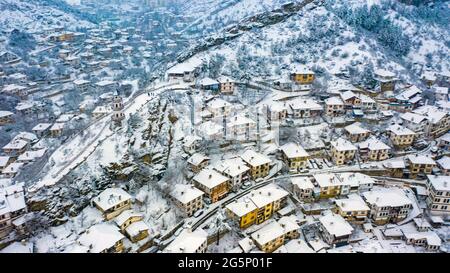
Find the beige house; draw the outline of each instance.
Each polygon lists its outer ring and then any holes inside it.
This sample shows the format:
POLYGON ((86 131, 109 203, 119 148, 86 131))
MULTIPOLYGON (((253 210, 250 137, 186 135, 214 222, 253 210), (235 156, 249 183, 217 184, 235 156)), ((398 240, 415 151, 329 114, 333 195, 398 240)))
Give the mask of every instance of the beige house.
POLYGON ((209 157, 199 153, 194 153, 187 161, 188 165, 193 172, 196 173, 197 173, 204 168, 209 164, 209 157))
POLYGON ((131 196, 123 190, 119 188, 110 188, 106 189, 93 199, 93 203, 102 213, 106 220, 110 220, 112 219, 126 210, 131 209, 131 196))
POLYGON ((194 184, 197 188, 201 190, 210 198, 212 203, 216 202, 223 198, 228 194, 229 190, 229 179, 218 172, 212 169, 203 169, 193 178, 194 184))
POLYGON ((389 146, 378 139, 374 137, 372 137, 362 142, 358 145, 360 150, 359 149, 361 156, 364 160, 375 161, 380 161, 388 159, 389 155, 389 151, 392 149, 389 146))
POLYGON ((171 193, 172 198, 176 204, 187 216, 191 216, 198 210, 203 208, 203 197, 204 193, 200 190, 196 188, 192 185, 176 184, 173 189, 171 193))
POLYGON ((371 132, 371 131, 364 128, 360 126, 360 123, 356 122, 352 124, 345 127, 344 127, 346 135, 351 142, 359 142, 364 140, 368 138, 371 132))
POLYGON ((16 222, 21 220, 27 212, 27 208, 25 200, 24 183, 16 183, 18 184, 11 185, 4 187, 0 187, 0 239, 2 239, 19 226, 16 222))
POLYGON ((12 112, 8 111, 0 111, 0 126, 3 125, 9 124, 14 122, 13 117, 14 114, 12 112))
POLYGON ((340 97, 336 96, 332 96, 332 97, 326 99, 325 102, 325 115, 327 116, 334 117, 339 116, 345 114, 345 107, 344 103, 340 97))
POLYGON ((405 127, 398 125, 391 125, 387 130, 387 131, 394 146, 401 148, 410 147, 413 143, 415 139, 416 135, 416 133, 409 129, 405 127))
POLYGON ((280 149, 282 153, 283 160, 290 172, 295 173, 296 173, 300 170, 298 169, 302 169, 306 168, 309 155, 305 150, 303 147, 296 143, 291 142, 284 145, 280 147, 280 149))
POLYGON ((356 154, 357 148, 350 142, 349 141, 342 138, 340 138, 335 141, 331 141, 331 155, 333 162, 337 165, 342 165, 349 161, 353 160, 356 154))
POLYGON ((265 177, 269 174, 271 159, 266 156, 262 154, 256 152, 252 150, 246 150, 241 156, 242 160, 249 166, 250 170, 250 174, 253 179, 255 179, 265 177))
POLYGON ((406 196, 402 189, 394 188, 381 188, 379 189, 363 192, 362 196, 370 208, 370 216, 376 225, 384 225, 388 223, 396 223, 406 218, 412 210, 412 203, 410 199, 406 196))
POLYGON ((230 78, 225 76, 222 76, 217 79, 217 80, 219 83, 219 88, 221 93, 224 94, 233 94, 235 89, 235 84, 234 80, 230 78))
POLYGON ((309 202, 313 200, 314 198, 313 192, 314 190, 314 185, 309 177, 293 177, 292 179, 291 177, 292 190, 293 194, 300 200, 302 201, 309 202))
POLYGON ((436 215, 449 216, 450 214, 450 176, 446 176, 428 175, 427 178, 427 186, 428 196, 426 202, 431 213, 436 215))
POLYGON ((144 239, 148 237, 149 233, 148 234, 149 228, 143 221, 143 215, 139 213, 134 212, 131 210, 125 210, 119 215, 114 219, 115 222, 119 227, 122 233, 126 234, 129 239, 133 242, 137 242, 144 239))
POLYGON ((431 157, 424 155, 414 154, 416 155, 408 155, 406 158, 406 163, 410 165, 409 166, 410 178, 416 178, 418 174, 431 174, 432 170, 436 165, 436 163, 431 157))
POLYGON ((335 201, 336 208, 335 212, 343 217, 347 221, 357 223, 364 223, 368 218, 369 213, 370 209, 364 201, 360 196, 356 194, 352 194, 346 199, 339 199, 335 201))

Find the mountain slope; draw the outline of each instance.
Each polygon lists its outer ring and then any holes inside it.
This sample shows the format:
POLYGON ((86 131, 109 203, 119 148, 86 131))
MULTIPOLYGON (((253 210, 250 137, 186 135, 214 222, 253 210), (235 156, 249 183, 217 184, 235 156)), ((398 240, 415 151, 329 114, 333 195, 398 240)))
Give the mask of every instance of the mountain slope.
POLYGON ((342 71, 348 71, 355 82, 363 82, 371 78, 372 71, 376 68, 393 69, 403 79, 410 82, 418 82, 418 78, 424 69, 433 69, 437 71, 448 71, 450 67, 447 57, 449 53, 448 27, 444 24, 428 19, 427 13, 440 13, 449 14, 450 9, 447 3, 437 3, 435 7, 423 7, 407 6, 396 1, 372 1, 367 7, 369 14, 360 20, 366 23, 373 19, 384 23, 386 27, 377 30, 360 23, 354 23, 345 16, 355 16, 358 9, 366 5, 366 1, 326 1, 325 5, 317 4, 301 10, 294 15, 277 24, 262 26, 261 29, 252 28, 231 40, 221 38, 214 40, 214 35, 205 40, 214 41, 213 46, 193 47, 191 52, 186 52, 180 57, 193 55, 216 64, 215 60, 221 60, 218 71, 240 78, 248 74, 253 77, 266 76, 279 76, 287 74, 291 64, 302 63, 313 67, 317 72, 331 74, 342 71), (344 14, 342 9, 355 10, 355 13, 348 12, 344 14), (390 44, 395 39, 399 40, 399 44, 390 44))

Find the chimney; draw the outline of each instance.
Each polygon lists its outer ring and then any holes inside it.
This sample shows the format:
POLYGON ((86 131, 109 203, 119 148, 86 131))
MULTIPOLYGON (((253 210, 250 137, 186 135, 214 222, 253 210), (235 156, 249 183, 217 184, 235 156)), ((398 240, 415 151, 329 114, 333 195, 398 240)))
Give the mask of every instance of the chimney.
POLYGON ((212 177, 212 174, 209 174, 209 179, 213 178, 212 177))

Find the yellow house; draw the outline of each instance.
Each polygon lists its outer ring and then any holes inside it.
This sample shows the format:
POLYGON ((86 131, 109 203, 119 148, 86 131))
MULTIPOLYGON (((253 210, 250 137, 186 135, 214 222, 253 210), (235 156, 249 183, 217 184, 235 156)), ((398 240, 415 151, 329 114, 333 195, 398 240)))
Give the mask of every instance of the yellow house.
POLYGON ((315 77, 315 73, 311 70, 304 66, 300 66, 298 67, 292 71, 291 76, 291 80, 292 80, 297 83, 302 84, 310 84, 314 81, 315 77))
POLYGON ((232 203, 231 203, 226 206, 226 210, 229 217, 236 220, 241 228, 244 229, 254 224, 260 224, 268 219, 277 211, 282 207, 289 193, 274 184, 270 184, 266 186, 256 190, 251 191, 250 193, 232 203))
POLYGON ((406 162, 409 164, 410 178, 416 178, 419 173, 425 174, 431 174, 432 170, 436 165, 436 163, 432 158, 425 155, 420 155, 417 154, 413 155, 408 155, 406 158, 406 162))
POLYGON ((332 173, 324 173, 322 174, 314 174, 313 177, 314 182, 319 186, 320 192, 319 198, 322 198, 320 199, 335 197, 348 192, 350 188, 350 185, 346 185, 332 173))
POLYGON ((357 123, 354 123, 345 127, 345 132, 351 142, 359 142, 364 140, 368 138, 371 132, 368 130, 360 126, 360 123, 356 122, 357 123))
POLYGON ((394 146, 401 148, 403 148, 411 146, 414 141, 416 134, 416 133, 409 129, 405 127, 403 127, 399 125, 391 125, 387 130, 387 131, 394 146))
POLYGON ((298 172, 299 169, 303 169, 306 168, 309 155, 302 146, 299 145, 295 143, 288 143, 280 147, 281 152, 282 150, 283 160, 288 167, 290 172, 298 172))
POLYGON ((335 213, 339 214, 346 220, 350 222, 360 223, 364 223, 367 219, 370 211, 370 209, 364 201, 359 195, 355 195, 350 198, 344 199, 340 199, 335 201, 336 206, 335 213))
POLYGON ((337 165, 342 165, 346 163, 347 161, 352 160, 355 156, 357 149, 351 142, 342 138, 340 138, 335 141, 331 141, 331 155, 333 162, 337 165))
POLYGON ((359 145, 360 152, 361 156, 364 160, 375 161, 379 161, 386 160, 389 156, 390 147, 381 141, 374 137, 372 137, 362 142, 359 145))
POLYGON ((267 253, 271 253, 272 252, 284 244, 285 234, 284 229, 278 222, 274 221, 266 225, 257 231, 252 233, 251 237, 259 249, 267 253))
POLYGON ((252 178, 255 179, 267 176, 269 174, 271 159, 266 156, 262 154, 256 152, 252 150, 246 150, 241 156, 242 160, 250 167, 250 172, 249 172, 252 178))
POLYGON ((136 213, 131 210, 125 210, 119 215, 114 219, 115 223, 119 226, 120 230, 128 236, 132 242, 137 242, 149 236, 148 232, 149 228, 143 221, 143 215, 139 213, 136 213))
POLYGON ((110 220, 117 216, 124 211, 131 208, 131 196, 123 190, 119 188, 109 188, 106 189, 96 197, 94 198, 93 202, 97 208, 101 211, 104 216, 106 220, 110 220))

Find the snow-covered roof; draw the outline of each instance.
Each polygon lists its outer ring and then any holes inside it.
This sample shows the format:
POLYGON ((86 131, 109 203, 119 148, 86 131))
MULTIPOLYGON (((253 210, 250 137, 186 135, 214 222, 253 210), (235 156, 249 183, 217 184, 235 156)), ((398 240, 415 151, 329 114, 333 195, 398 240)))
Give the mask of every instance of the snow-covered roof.
POLYGON ((382 69, 376 69, 374 72, 375 75, 383 78, 389 78, 397 76, 395 74, 395 73, 382 69))
POLYGON ((309 247, 307 243, 302 239, 293 239, 295 240, 291 240, 284 245, 284 247, 286 251, 286 253, 315 253, 315 251, 309 247))
POLYGON ((437 160, 438 165, 443 169, 446 170, 450 170, 450 158, 449 156, 445 156, 441 158, 442 159, 437 160))
POLYGON ((208 233, 200 228, 193 231, 185 229, 162 251, 168 253, 192 253, 196 252, 199 247, 207 241, 208 233))
POLYGON ((48 129, 52 124, 48 123, 41 123, 37 124, 34 128, 33 126, 32 131, 44 131, 48 129))
POLYGON ((322 110, 322 106, 313 100, 308 98, 297 98, 290 101, 289 102, 290 107, 294 110, 300 110, 304 109, 315 110, 322 110))
POLYGON ((360 143, 359 144, 359 148, 362 149, 368 149, 372 151, 383 150, 389 150, 391 149, 390 146, 389 146, 380 140, 373 136, 373 137, 370 138, 360 143))
POLYGON ((401 119, 417 124, 421 123, 423 121, 427 120, 427 118, 425 116, 418 114, 410 112, 406 112, 408 113, 403 113, 400 117, 401 119))
POLYGON ((149 226, 144 222, 142 221, 138 221, 131 224, 131 225, 126 228, 126 232, 132 237, 136 236, 141 232, 147 230, 149 230, 149 226))
POLYGON ((15 114, 9 111, 0 111, 0 118, 6 117, 10 117, 11 116, 15 114))
POLYGON ((18 140, 23 140, 29 142, 33 142, 38 140, 38 138, 34 133, 28 132, 19 132, 13 139, 13 141, 18 140))
POLYGON ((437 234, 433 231, 419 232, 406 232, 408 231, 404 232, 404 235, 407 240, 412 239, 416 240, 420 240, 424 239, 426 240, 428 245, 435 246, 441 246, 442 241, 441 240, 437 234))
POLYGON ((309 155, 305 150, 303 147, 296 143, 290 142, 291 143, 284 144, 284 145, 280 147, 280 149, 286 156, 286 157, 292 159, 290 158, 304 157, 308 157, 309 155))
POLYGON ((124 238, 124 235, 119 232, 119 228, 114 225, 107 223, 100 223, 92 226, 88 229, 78 238, 78 242, 85 247, 89 248, 89 252, 94 253, 99 253, 114 246, 116 243, 124 238))
POLYGON ((340 97, 336 96, 332 96, 332 97, 326 99, 325 102, 326 105, 344 105, 344 103, 340 97))
POLYGON ((446 176, 440 175, 442 176, 432 175, 427 175, 428 181, 433 187, 436 191, 440 191, 449 192, 450 190, 450 176, 446 176))
POLYGON ((331 141, 331 145, 338 151, 346 151, 357 150, 356 146, 354 146, 351 142, 347 140, 342 138, 339 138, 335 141, 331 141))
POLYGON ((241 217, 257 209, 258 207, 252 201, 250 196, 246 196, 244 197, 239 199, 227 205, 226 208, 234 213, 236 216, 241 217))
POLYGON ((237 157, 235 158, 227 159, 220 162, 214 167, 218 172, 234 177, 238 175, 242 174, 248 171, 249 169, 245 163, 241 158, 237 157))
POLYGON ((291 182, 292 184, 297 186, 300 189, 313 189, 314 187, 313 183, 312 183, 310 178, 305 176, 306 177, 293 177, 291 178, 291 182))
POLYGON ((352 187, 358 187, 361 185, 373 185, 375 182, 373 178, 365 174, 357 172, 345 172, 341 173, 337 173, 336 175, 341 182, 345 185, 349 185, 352 187))
POLYGON ((25 198, 24 193, 24 183, 17 183, 0 189, 0 215, 4 215, 4 214, 21 210, 26 208, 25 198))
POLYGON ((438 87, 434 87, 434 93, 443 95, 447 95, 449 92, 448 87, 444 87, 436 86, 438 87))
POLYGON ((283 228, 278 222, 274 221, 273 221, 255 232, 251 234, 252 239, 258 243, 256 244, 263 245, 264 245, 269 242, 284 235, 285 233, 284 229, 283 228))
POLYGON ((8 84, 10 85, 5 85, 3 89, 2 88, 2 92, 6 92, 7 93, 17 90, 23 90, 27 88, 28 87, 20 86, 22 85, 12 84, 8 84))
POLYGON ((198 130, 199 134, 201 134, 205 136, 213 136, 222 133, 223 127, 220 125, 212 121, 208 121, 199 125, 198 130))
POLYGON ((15 162, 8 165, 8 166, 3 169, 2 174, 14 174, 18 173, 19 169, 25 164, 23 163, 15 162))
POLYGON ((0 249, 0 253, 33 253, 33 243, 31 242, 13 242, 13 243, 9 245, 1 250, 0 249))
POLYGON ((307 67, 307 66, 299 64, 295 64, 297 65, 293 65, 292 70, 291 68, 292 73, 299 74, 315 74, 312 70, 307 67))
POLYGON ((215 109, 225 107, 230 107, 233 105, 228 102, 224 100, 219 98, 216 98, 214 99, 208 103, 208 107, 212 109, 215 109))
POLYGON ((17 159, 18 162, 22 162, 33 161, 38 158, 40 158, 44 155, 47 150, 48 149, 44 148, 42 149, 30 151, 27 151, 21 154, 17 159))
POLYGON ((428 221, 426 219, 422 218, 414 218, 413 220, 416 226, 420 228, 430 228, 432 227, 428 221))
POLYGON ((61 130, 64 128, 64 123, 54 123, 50 129, 50 131, 61 130))
POLYGON ((198 198, 204 194, 202 191, 196 188, 193 185, 177 184, 173 186, 173 189, 171 193, 171 196, 183 204, 186 204, 198 198))
POLYGON ((279 219, 278 222, 282 227, 284 229, 284 233, 286 233, 298 230, 301 227, 297 224, 296 217, 293 215, 289 215, 291 216, 284 216, 279 219))
POLYGON ((401 189, 387 188, 381 188, 379 189, 374 189, 370 191, 362 193, 363 197, 370 206, 376 205, 378 207, 397 207, 407 205, 413 203, 411 201, 401 189))
POLYGON ((218 85, 219 83, 219 82, 213 79, 207 77, 205 78, 204 78, 198 81, 198 84, 204 86, 214 85, 218 85))
POLYGON ((362 199, 358 198, 349 198, 345 199, 341 199, 335 200, 336 205, 344 212, 361 211, 369 211, 370 209, 362 199))
POLYGON ((82 85, 90 83, 90 81, 82 79, 76 79, 78 80, 74 80, 73 83, 76 85, 82 85))
POLYGON ((426 116, 428 120, 429 120, 434 124, 438 123, 439 122, 450 113, 440 110, 438 107, 429 105, 425 105, 427 106, 422 106, 412 111, 415 113, 426 116))
POLYGON ((98 206, 104 211, 108 210, 112 208, 118 204, 130 199, 131 199, 131 196, 121 188, 109 188, 107 189, 106 189, 102 192, 96 197, 93 200, 97 206, 98 206))
POLYGON ((108 86, 111 85, 116 84, 116 82, 108 80, 103 80, 98 82, 97 81, 96 85, 102 87, 108 86))
POLYGON ((361 124, 358 122, 356 122, 354 123, 344 127, 345 130, 350 134, 363 134, 370 133, 371 131, 361 127, 361 124))
POLYGON ((329 234, 334 235, 335 237, 350 236, 353 231, 353 229, 349 223, 341 216, 337 214, 332 213, 328 213, 328 214, 319 218, 319 220, 323 227, 327 230, 329 234))
POLYGON ((269 163, 271 162, 271 159, 264 155, 260 153, 258 153, 250 149, 247 149, 241 156, 241 157, 245 162, 253 167, 254 167, 269 163))
POLYGON ((242 114, 239 114, 231 118, 227 125, 228 126, 230 127, 244 125, 248 124, 248 125, 252 124, 256 124, 256 122, 242 114))
POLYGON ((19 150, 20 149, 24 148, 28 143, 27 141, 19 139, 20 140, 13 140, 4 146, 3 149, 19 150))
POLYGON ((98 106, 91 112, 94 114, 107 114, 112 112, 112 110, 111 106, 98 106))
POLYGON ((239 246, 241 247, 244 252, 244 253, 248 253, 251 249, 255 247, 255 245, 253 241, 248 237, 246 237, 238 241, 239 246))
POLYGON ((195 166, 197 166, 203 162, 203 161, 208 160, 210 158, 205 155, 200 153, 194 153, 187 161, 187 163, 191 164, 195 166))
POLYGON ((289 193, 280 187, 274 184, 269 184, 259 189, 252 190, 249 195, 253 203, 259 208, 260 208, 268 204, 273 202, 284 198, 289 195, 289 193))
POLYGON ((340 96, 343 101, 347 101, 347 100, 358 96, 353 92, 351 91, 346 91, 342 93, 341 92, 340 96))
POLYGON ((436 74, 435 72, 431 71, 424 71, 421 77, 422 78, 426 80, 435 81, 437 79, 436 74))
POLYGON ((211 189, 219 185, 228 181, 228 178, 224 176, 218 172, 212 169, 203 169, 195 176, 194 176, 193 180, 206 187, 210 189, 211 189))
POLYGON ((405 127, 396 124, 389 126, 387 129, 387 131, 389 131, 396 135, 415 135, 415 132, 405 127))
POLYGON ((221 76, 216 80, 220 83, 234 82, 235 81, 231 78, 227 76, 221 76))
POLYGON ((132 210, 125 210, 119 215, 115 218, 114 217, 114 221, 119 227, 122 225, 129 219, 133 217, 137 217, 141 218, 144 216, 140 213, 135 212, 132 210))
POLYGON ((226 208, 233 212, 233 213, 239 217, 241 217, 252 211, 256 209, 261 208, 268 204, 286 197, 289 193, 284 190, 278 186, 274 184, 269 184, 259 189, 253 190, 248 194, 242 197, 227 205, 226 208))
POLYGON ((0 167, 5 167, 8 163, 10 159, 10 157, 8 156, 0 156, 0 167))
POLYGON ((407 159, 413 164, 423 164, 436 165, 436 162, 430 157, 426 155, 422 155, 416 154, 413 155, 411 154, 407 156, 407 159))
POLYGON ((335 186, 339 186, 343 184, 341 180, 339 180, 337 176, 333 173, 324 173, 320 174, 313 174, 313 177, 319 186, 319 187, 323 188, 324 187, 335 186))

